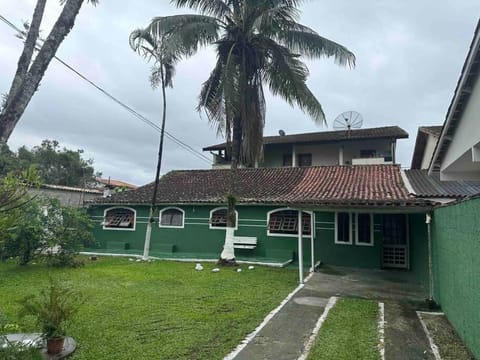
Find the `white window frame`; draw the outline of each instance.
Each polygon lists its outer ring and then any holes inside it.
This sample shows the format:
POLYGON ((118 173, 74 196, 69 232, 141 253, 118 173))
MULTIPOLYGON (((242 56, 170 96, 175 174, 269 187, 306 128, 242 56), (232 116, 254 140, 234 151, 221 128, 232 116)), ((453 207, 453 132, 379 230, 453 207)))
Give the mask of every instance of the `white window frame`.
POLYGON ((352 229, 353 231, 352 224, 352 219, 353 215, 351 212, 347 211, 337 211, 339 212, 335 212, 335 240, 334 238, 335 244, 342 245, 351 245, 353 244, 352 237, 352 229), (345 242, 341 241, 338 240, 338 214, 341 213, 346 213, 348 214, 349 232, 349 242, 345 242))
POLYGON ((359 225, 358 216, 361 213, 355 213, 355 245, 362 246, 374 246, 374 217, 372 213, 363 213, 361 214, 366 214, 370 216, 370 243, 359 242, 359 234, 358 229, 359 225))
POLYGON ((102 224, 103 230, 124 231, 135 231, 136 229, 136 221, 137 219, 136 214, 136 210, 130 207, 122 206, 114 206, 104 210, 103 220, 102 224), (134 216, 134 221, 133 228, 110 227, 105 227, 105 221, 107 212, 115 209, 127 209, 133 212, 134 216))
MULTIPOLYGON (((270 232, 269 228, 270 218, 271 214, 276 212, 289 210, 287 211, 297 211, 299 210, 295 209, 284 207, 286 208, 281 208, 270 210, 272 211, 267 212, 267 236, 284 237, 293 237, 298 238, 298 233, 296 234, 284 234, 280 233, 270 232)), ((310 231, 312 231, 312 223, 313 219, 312 212, 306 211, 302 211, 302 217, 304 212, 305 213, 309 215, 311 223, 310 224, 310 231)), ((312 234, 302 234, 303 237, 307 237, 310 238, 312 234)), ((298 217, 298 212, 297 215, 298 217)))
MULTIPOLYGON (((226 209, 228 215, 228 208, 226 207, 218 207, 213 209, 210 212, 208 222, 209 220, 209 229, 218 230, 224 230, 226 229, 226 225, 225 227, 214 226, 213 227, 211 223, 212 215, 215 211, 226 209)), ((238 223, 239 221, 238 212, 239 211, 235 210, 235 216, 236 218, 234 230, 238 230, 238 223)))
POLYGON ((159 213, 159 220, 158 225, 159 223, 159 228, 175 228, 177 229, 184 228, 185 222, 185 212, 183 209, 176 207, 165 207, 167 208, 163 208, 159 213), (161 222, 163 212, 167 210, 173 210, 171 209, 180 211, 182 214, 182 222, 180 226, 170 225, 162 225, 161 222))

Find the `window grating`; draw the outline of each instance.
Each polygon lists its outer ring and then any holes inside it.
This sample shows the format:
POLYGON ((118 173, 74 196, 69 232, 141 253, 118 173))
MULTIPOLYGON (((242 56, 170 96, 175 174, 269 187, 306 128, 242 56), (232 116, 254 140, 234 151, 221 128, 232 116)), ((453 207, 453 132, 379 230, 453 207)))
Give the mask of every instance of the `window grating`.
POLYGON ((135 216, 132 210, 120 208, 115 208, 117 209, 112 209, 107 212, 105 217, 104 226, 108 228, 134 228, 135 216))
MULTIPOLYGON (((298 234, 298 212, 293 210, 284 210, 282 211, 278 211, 270 214, 268 229, 270 233, 289 234, 298 234)), ((310 215, 303 212, 302 217, 302 228, 303 234, 308 235, 311 233, 311 228, 310 215)))
POLYGON ((218 209, 212 213, 210 220, 210 223, 211 227, 226 227, 227 225, 227 209, 218 209))

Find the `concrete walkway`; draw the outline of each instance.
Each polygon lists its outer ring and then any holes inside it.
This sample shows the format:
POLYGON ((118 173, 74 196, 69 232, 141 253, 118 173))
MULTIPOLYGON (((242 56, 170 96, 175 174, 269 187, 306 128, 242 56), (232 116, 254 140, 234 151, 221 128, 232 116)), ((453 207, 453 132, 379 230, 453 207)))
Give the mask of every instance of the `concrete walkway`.
POLYGON ((428 341, 414 310, 422 309, 426 295, 422 287, 416 285, 411 273, 400 271, 368 270, 334 267, 327 267, 314 274, 301 290, 296 293, 269 322, 233 359, 238 360, 264 359, 279 360, 291 360, 296 359, 301 355, 317 321, 323 312, 328 300, 331 296, 346 297, 356 297, 385 302, 385 356, 386 360, 395 359, 434 359, 428 341))

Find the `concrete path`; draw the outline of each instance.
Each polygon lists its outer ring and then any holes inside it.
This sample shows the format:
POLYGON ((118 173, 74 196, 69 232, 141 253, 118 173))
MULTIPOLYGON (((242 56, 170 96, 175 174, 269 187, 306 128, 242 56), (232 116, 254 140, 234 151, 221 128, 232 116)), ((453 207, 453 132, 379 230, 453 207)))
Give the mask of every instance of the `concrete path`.
POLYGON ((348 297, 356 297, 377 300, 385 303, 385 356, 386 360, 405 359, 434 359, 428 341, 414 310, 422 309, 425 296, 424 289, 415 284, 411 273, 399 271, 365 270, 335 267, 322 269, 321 272, 315 273, 302 289, 295 294, 257 335, 233 359, 238 360, 291 360, 296 359, 301 355, 318 319, 323 312, 327 302, 331 296, 348 297))

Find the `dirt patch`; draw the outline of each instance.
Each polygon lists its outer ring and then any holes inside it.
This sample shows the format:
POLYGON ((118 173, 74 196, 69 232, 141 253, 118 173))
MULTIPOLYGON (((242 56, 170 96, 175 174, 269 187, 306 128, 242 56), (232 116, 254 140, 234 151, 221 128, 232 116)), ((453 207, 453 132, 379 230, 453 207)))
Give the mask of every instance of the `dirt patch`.
POLYGON ((438 347, 441 358, 447 360, 476 360, 465 346, 462 341, 456 333, 453 327, 444 315, 434 315, 423 313, 421 313, 421 317, 425 324, 433 340, 434 344, 438 347))
POLYGON ((347 275, 337 269, 335 269, 326 265, 322 265, 315 270, 318 272, 319 272, 330 275, 343 276, 347 275))

